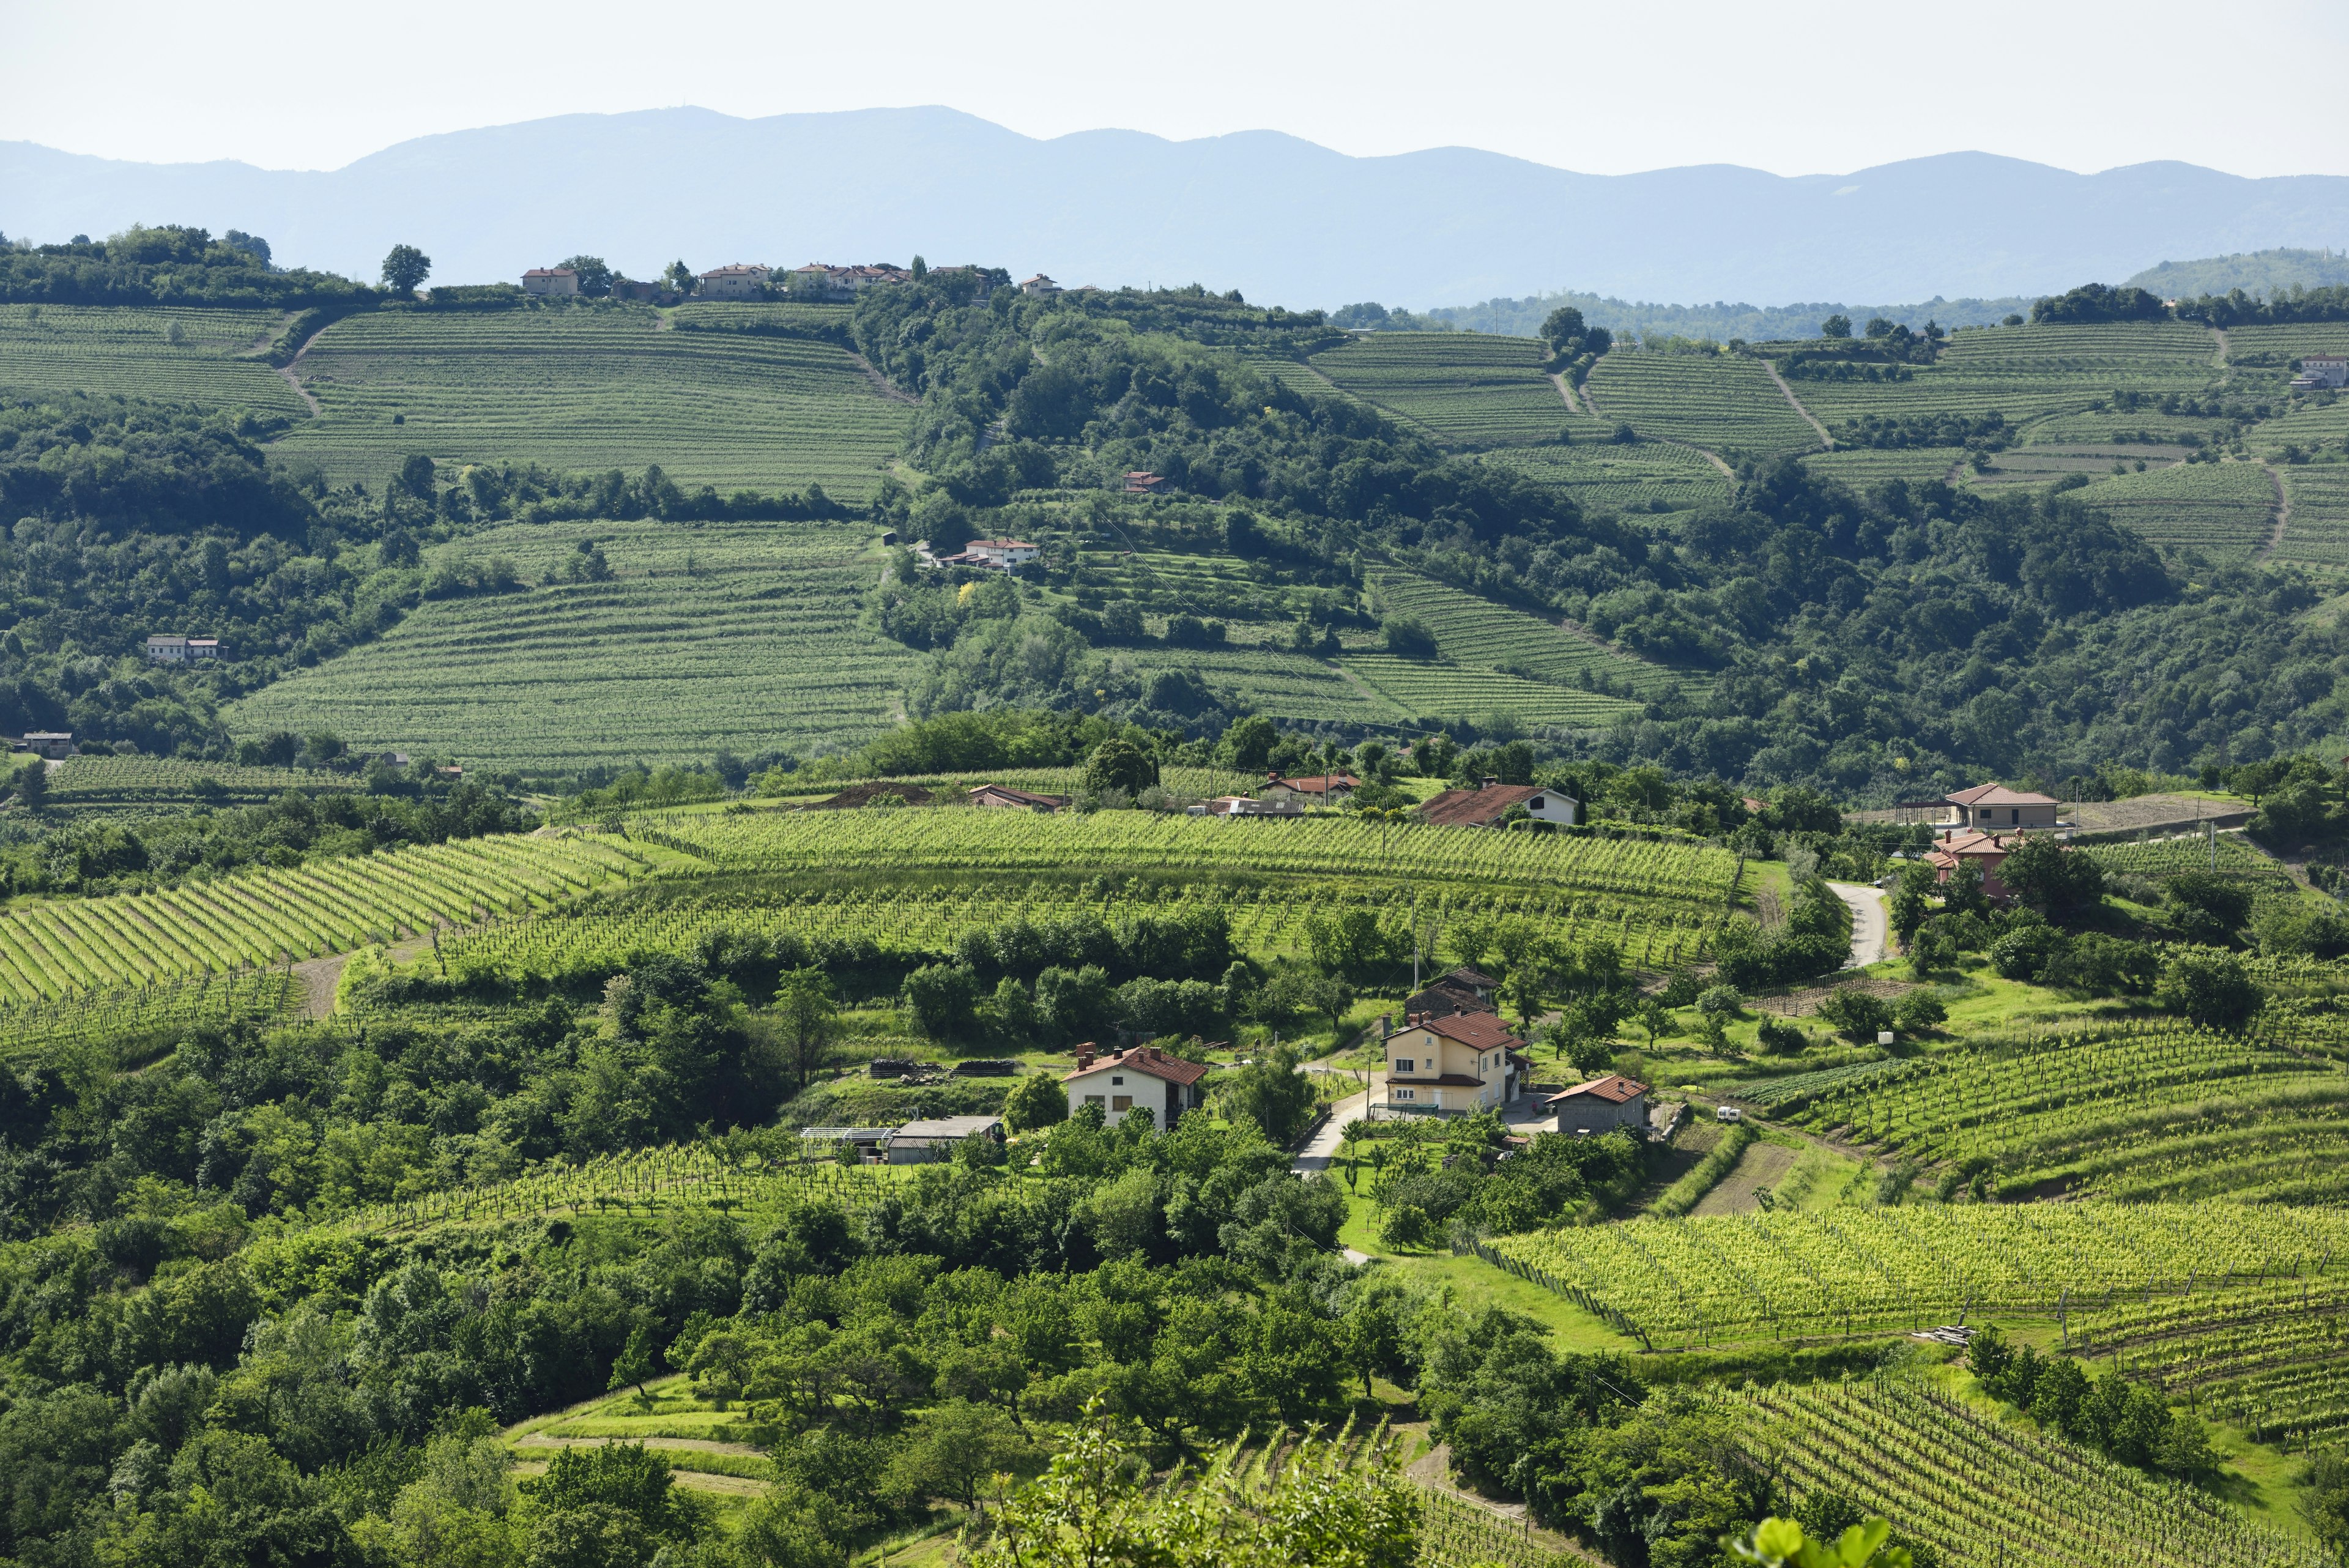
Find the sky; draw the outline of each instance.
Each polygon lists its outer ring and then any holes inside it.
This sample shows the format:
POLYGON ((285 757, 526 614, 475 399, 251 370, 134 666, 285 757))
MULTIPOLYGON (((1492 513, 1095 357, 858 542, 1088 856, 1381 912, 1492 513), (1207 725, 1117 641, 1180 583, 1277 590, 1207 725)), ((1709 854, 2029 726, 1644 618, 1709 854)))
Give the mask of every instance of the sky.
POLYGON ((2349 172, 2349 137, 2319 126, 2333 111, 2287 84, 2337 82, 2349 67, 2349 5, 2309 0, 2241 0, 2225 8, 2149 0, 2129 6, 1982 0, 1965 4, 1491 1, 1458 9, 1375 0, 997 7, 903 0, 874 5, 651 6, 643 3, 418 0, 392 7, 338 0, 246 0, 233 8, 135 0, 88 6, 0 0, 0 139, 144 162, 233 159, 278 169, 332 169, 409 137, 563 114, 695 105, 737 115, 946 104, 1038 138, 1112 126, 1183 139, 1269 128, 1359 156, 1466 144, 1594 174, 1726 161, 1788 175, 1850 171, 1909 157, 1975 149, 2086 171, 2153 160, 2180 160, 2244 175, 2349 172), (2244 68, 2246 52, 2271 57, 2257 73, 2244 68))

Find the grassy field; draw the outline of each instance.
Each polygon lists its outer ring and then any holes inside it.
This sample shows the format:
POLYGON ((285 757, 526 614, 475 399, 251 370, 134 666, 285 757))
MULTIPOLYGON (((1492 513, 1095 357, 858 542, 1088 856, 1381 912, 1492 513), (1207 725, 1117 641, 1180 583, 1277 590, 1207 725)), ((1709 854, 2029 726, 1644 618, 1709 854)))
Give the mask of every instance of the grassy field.
POLYGON ((1628 421, 1642 438, 1679 441, 1714 452, 1759 454, 1798 452, 1820 446, 1816 433, 1786 400, 1758 360, 1723 356, 1621 353, 1602 357, 1585 384, 1604 424, 1628 421))
POLYGON ((1312 365, 1337 385, 1407 420, 1447 443, 1476 447, 1526 446, 1556 441, 1563 429, 1586 438, 1597 429, 1589 416, 1572 411, 1543 369, 1543 347, 1534 339, 1468 334, 1375 334, 1313 357, 1312 365))
POLYGON ((1494 603, 1443 583, 1411 573, 1381 570, 1372 578, 1381 612, 1414 618, 1430 628, 1446 661, 1499 670, 1539 681, 1577 682, 1586 672, 1649 697, 1688 686, 1691 678, 1605 647, 1532 614, 1494 603))
POLYGON ((0 387, 47 392, 70 391, 189 402, 295 419, 305 418, 306 407, 288 384, 265 362, 239 357, 266 344, 283 319, 276 312, 263 311, 0 305, 0 387))
POLYGON ((1577 445, 1516 449, 1493 454, 1486 461, 1506 466, 1539 483, 1563 491, 1593 514, 1664 514, 1729 503, 1732 488, 1731 479, 1701 452, 1654 441, 1622 445, 1607 442, 1578 441, 1577 445))
POLYGON ((2288 465, 2280 469, 2292 510, 2274 559, 2321 567, 2349 568, 2349 464, 2332 463, 2322 465, 2288 465))
POLYGON ((2273 484, 2265 469, 2250 463, 2184 464, 2116 476, 2072 493, 2075 498, 2163 548, 2199 550, 2216 559, 2246 558, 2270 540, 2276 504, 2273 484))
POLYGON ((750 525, 574 523, 501 527, 436 550, 427 560, 504 557, 539 587, 499 597, 429 602, 382 639, 272 685, 233 706, 226 718, 237 734, 329 728, 357 748, 424 750, 523 771, 564 772, 592 765, 704 760, 719 749, 750 753, 870 736, 892 723, 899 690, 920 656, 857 626, 860 593, 879 573, 862 526, 809 524, 750 525), (598 541, 617 576, 608 583, 544 583, 588 539, 598 541))
POLYGON ((679 483, 774 490, 820 483, 837 498, 863 499, 905 434, 905 409, 884 397, 844 350, 823 343, 727 333, 663 331, 651 309, 615 308, 453 316, 381 313, 345 319, 323 332, 295 368, 323 413, 273 449, 288 462, 315 463, 332 479, 379 481, 411 452, 452 462, 533 462, 559 471, 633 470, 657 464, 679 483))

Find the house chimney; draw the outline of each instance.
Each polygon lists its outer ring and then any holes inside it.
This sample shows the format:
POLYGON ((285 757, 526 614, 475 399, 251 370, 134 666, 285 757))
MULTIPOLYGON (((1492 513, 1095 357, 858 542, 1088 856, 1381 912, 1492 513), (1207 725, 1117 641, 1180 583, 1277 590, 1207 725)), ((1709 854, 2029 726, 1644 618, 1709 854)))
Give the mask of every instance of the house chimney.
POLYGON ((1077 1065, 1080 1072, 1089 1069, 1092 1065, 1094 1059, 1094 1054, 1090 1050, 1081 1050, 1078 1054, 1078 1061, 1077 1065))
POLYGON ((1496 776, 1486 775, 1483 778, 1479 788, 1497 786, 1500 783, 1496 776))

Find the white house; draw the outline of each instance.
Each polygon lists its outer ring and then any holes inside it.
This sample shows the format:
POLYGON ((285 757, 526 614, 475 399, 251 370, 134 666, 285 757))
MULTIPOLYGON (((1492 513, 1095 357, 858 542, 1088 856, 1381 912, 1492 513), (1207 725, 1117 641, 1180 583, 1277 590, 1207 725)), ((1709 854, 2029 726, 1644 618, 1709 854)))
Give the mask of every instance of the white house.
POLYGON ((526 294, 543 296, 575 296, 579 293, 578 275, 574 268, 533 268, 523 274, 522 286, 526 294))
POLYGON ((1648 1122, 1648 1085, 1618 1075, 1610 1075, 1572 1087, 1544 1101, 1545 1107, 1556 1112, 1557 1130, 1562 1133, 1600 1133, 1624 1127, 1644 1134, 1648 1122))
POLYGON ((218 659, 220 654, 217 639, 201 639, 172 635, 154 634, 146 639, 145 655, 152 662, 189 662, 218 659))
POLYGON ((737 264, 718 268, 698 275, 698 292, 706 300, 750 300, 761 298, 772 270, 761 265, 737 264))
POLYGON ((2349 385, 2349 356, 2334 354, 2302 355, 2300 371, 2289 384, 2294 389, 2341 389, 2349 385))
POLYGON ((1393 1113, 1461 1115, 1500 1106, 1520 1096, 1529 1068, 1522 1053, 1525 1044, 1495 1013, 1466 1012, 1449 1014, 1407 1013, 1402 1025, 1388 1032, 1383 1041, 1387 1076, 1385 1106, 1393 1113))
POLYGON ((1021 283, 1019 286, 1021 293, 1030 296, 1052 296, 1061 292, 1061 286, 1046 275, 1039 274, 1021 283))
POLYGON ((981 558, 992 565, 1007 570, 1014 569, 1035 561, 1040 554, 1040 547, 1034 544, 1008 537, 972 540, 966 545, 965 555, 981 558))
POLYGON ((1498 826, 1512 808, 1523 806, 1531 821, 1572 826, 1578 820, 1578 801, 1557 790, 1529 785, 1506 785, 1488 781, 1481 788, 1447 790, 1424 803, 1419 809, 1422 819, 1435 825, 1487 827, 1498 826))
POLYGON ((1210 1071, 1206 1064, 1171 1056, 1155 1047, 1142 1046, 1098 1058, 1091 1049, 1080 1049, 1077 1069, 1063 1076, 1071 1116, 1089 1104, 1102 1106, 1107 1125, 1117 1126, 1130 1111, 1148 1111, 1160 1129, 1170 1127, 1187 1111, 1198 1108, 1204 1101, 1203 1081, 1210 1071))

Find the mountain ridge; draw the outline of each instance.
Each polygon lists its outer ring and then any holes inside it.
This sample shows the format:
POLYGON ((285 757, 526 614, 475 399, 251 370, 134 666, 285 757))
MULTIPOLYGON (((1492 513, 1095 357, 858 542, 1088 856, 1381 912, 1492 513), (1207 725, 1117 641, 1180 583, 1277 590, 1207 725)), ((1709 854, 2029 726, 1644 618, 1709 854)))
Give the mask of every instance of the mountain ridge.
POLYGON ((1413 307, 1560 289, 1651 299, 1910 299, 2030 295, 2137 273, 2163 257, 2349 244, 2349 177, 2240 177, 2169 161, 2081 174, 1993 154, 1956 151, 1837 173, 1786 176, 1722 163, 1595 176, 1460 146, 1359 159, 1277 130, 1247 130, 1184 141, 1109 128, 1039 140, 946 107, 738 118, 693 108, 574 114, 411 138, 332 171, 272 171, 233 161, 148 165, 0 142, 0 229, 48 240, 155 221, 241 228, 270 238, 281 261, 368 275, 392 243, 416 243, 435 257, 440 282, 495 280, 584 249, 644 276, 680 255, 698 269, 735 261, 976 260, 1103 286, 1197 281, 1296 307, 1372 298, 1413 307))

